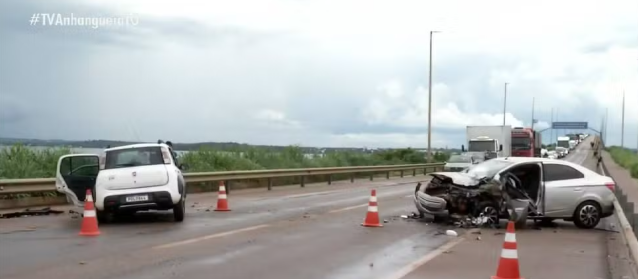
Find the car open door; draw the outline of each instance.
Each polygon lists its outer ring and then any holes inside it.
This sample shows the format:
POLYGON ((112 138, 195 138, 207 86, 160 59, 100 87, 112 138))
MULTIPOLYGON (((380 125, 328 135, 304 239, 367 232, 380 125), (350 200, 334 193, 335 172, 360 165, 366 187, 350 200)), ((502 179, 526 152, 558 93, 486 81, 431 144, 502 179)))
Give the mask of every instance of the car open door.
POLYGON ((86 190, 91 189, 95 195, 94 187, 99 169, 99 156, 95 154, 72 154, 61 156, 58 161, 56 175, 56 187, 57 191, 65 194, 68 202, 73 204, 79 207, 83 207, 86 196, 86 190))
POLYGON ((544 164, 540 163, 538 164, 541 170, 539 180, 540 178, 540 184, 538 192, 538 196, 536 201, 536 205, 537 215, 545 216, 546 192, 545 182, 544 175, 544 164))

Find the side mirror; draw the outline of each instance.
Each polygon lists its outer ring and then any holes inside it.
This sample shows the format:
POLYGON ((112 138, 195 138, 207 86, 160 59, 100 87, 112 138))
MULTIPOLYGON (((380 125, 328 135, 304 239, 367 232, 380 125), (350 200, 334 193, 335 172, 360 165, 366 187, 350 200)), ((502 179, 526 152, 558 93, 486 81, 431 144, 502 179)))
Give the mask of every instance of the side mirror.
POLYGON ((461 148, 462 152, 465 152, 465 148, 463 144, 461 148))
POLYGON ((503 151, 503 145, 501 145, 503 144, 499 145, 499 151, 503 151))

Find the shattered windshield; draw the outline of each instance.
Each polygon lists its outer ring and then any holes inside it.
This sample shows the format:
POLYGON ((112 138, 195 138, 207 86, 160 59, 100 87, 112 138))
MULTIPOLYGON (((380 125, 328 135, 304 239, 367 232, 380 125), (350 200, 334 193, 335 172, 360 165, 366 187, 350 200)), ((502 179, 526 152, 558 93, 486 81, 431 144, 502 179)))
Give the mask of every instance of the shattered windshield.
POLYGON ((495 141, 493 140, 488 140, 484 141, 470 141, 469 144, 468 151, 473 152, 492 151, 496 151, 495 148, 495 141))
POLYGON ((472 166, 467 169, 463 170, 462 172, 467 174, 476 178, 491 177, 493 176, 503 169, 513 164, 512 162, 499 160, 488 160, 472 166))

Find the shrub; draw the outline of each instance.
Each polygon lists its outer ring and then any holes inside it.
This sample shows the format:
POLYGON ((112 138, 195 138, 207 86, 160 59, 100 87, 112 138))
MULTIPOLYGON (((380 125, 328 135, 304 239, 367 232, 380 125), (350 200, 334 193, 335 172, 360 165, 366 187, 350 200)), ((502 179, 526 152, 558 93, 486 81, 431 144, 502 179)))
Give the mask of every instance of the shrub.
POLYGON ((638 178, 638 154, 633 151, 628 149, 615 146, 607 148, 611 156, 616 163, 626 169, 630 171, 633 178, 638 178))
MULTIPOLYGON (((189 172, 199 172, 245 170, 300 168, 359 166, 374 165, 413 164, 426 162, 425 154, 410 148, 380 151, 370 154, 355 152, 328 152, 324 154, 305 154, 300 146, 290 146, 279 152, 274 152, 268 149, 253 147, 224 151, 208 148, 203 148, 197 151, 188 152, 180 156, 180 162, 186 164, 189 172)), ((18 144, 7 148, 0 149, 0 179, 39 178, 55 176, 57 162, 60 156, 72 153, 71 148, 50 148, 38 149, 18 144)), ((439 153, 434 156, 434 160, 441 162, 447 160, 449 154, 439 153)))

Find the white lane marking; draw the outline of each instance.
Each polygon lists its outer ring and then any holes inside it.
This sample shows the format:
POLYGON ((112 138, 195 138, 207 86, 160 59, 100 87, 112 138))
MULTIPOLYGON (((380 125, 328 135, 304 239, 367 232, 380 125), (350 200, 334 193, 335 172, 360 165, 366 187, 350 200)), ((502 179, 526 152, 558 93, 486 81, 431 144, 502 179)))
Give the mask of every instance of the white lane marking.
POLYGON ((501 254, 501 258, 510 259, 518 259, 518 257, 517 250, 509 249, 503 249, 501 254))
MULTIPOLYGON (((343 189, 341 190, 335 190, 319 192, 312 193, 308 193, 292 195, 291 195, 280 197, 286 199, 293 198, 306 197, 308 196, 321 195, 339 192, 346 190, 348 189, 343 189)), ((277 196, 276 198, 278 198, 277 196)))
POLYGON ((225 232, 214 234, 204 236, 176 242, 171 243, 157 246, 153 247, 153 249, 159 249, 170 248, 182 245, 191 244, 197 242, 226 236, 244 232, 256 230, 271 226, 272 225, 266 224, 265 224, 239 229, 225 232))
MULTIPOLYGON (((411 263, 404 267, 396 273, 386 279, 400 279, 404 277, 420 267, 431 260, 465 240, 465 237, 459 237, 443 245, 422 257, 414 262, 411 263)), ((471 230, 467 232, 469 233, 476 230, 471 230)))
POLYGON ((364 204, 363 204, 347 207, 334 210, 327 212, 330 213, 335 213, 350 210, 362 207, 368 206, 370 204, 366 203, 364 204))
POLYGON ((412 194, 408 195, 406 195, 405 198, 409 198, 415 196, 412 194))

